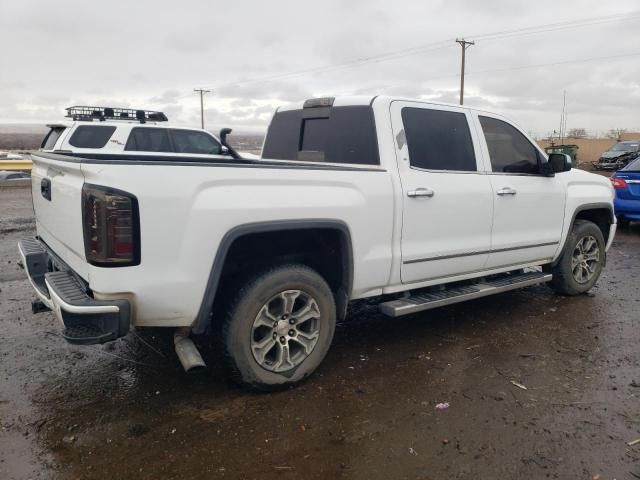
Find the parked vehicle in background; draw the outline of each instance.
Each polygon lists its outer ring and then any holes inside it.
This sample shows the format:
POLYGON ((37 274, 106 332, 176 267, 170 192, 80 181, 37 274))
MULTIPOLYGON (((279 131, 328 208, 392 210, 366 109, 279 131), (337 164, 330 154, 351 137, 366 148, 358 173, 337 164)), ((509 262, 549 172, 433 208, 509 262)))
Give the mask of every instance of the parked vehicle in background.
POLYGON ((9 171, 5 170, 0 172, 0 181, 7 181, 24 180, 28 180, 32 177, 29 173, 16 171, 9 171))
POLYGON ((626 226, 632 221, 640 221, 640 157, 623 168, 614 173, 610 179, 615 190, 614 207, 618 222, 622 226, 626 226))
POLYGON ((627 165, 631 161, 639 157, 640 155, 640 140, 635 141, 626 141, 617 143, 611 148, 608 151, 604 152, 597 162, 593 162, 593 165, 596 170, 604 170, 615 171, 627 165))
MULTIPOLYGON (((240 157, 232 148, 225 144, 224 138, 218 138, 205 130, 172 126, 166 126, 167 117, 161 112, 119 108, 107 108, 88 106, 76 106, 67 108, 69 121, 47 125, 50 129, 41 145, 40 151, 73 153, 78 158, 109 159, 115 160, 119 158, 134 160, 150 161, 159 157, 166 160, 210 161, 231 159, 240 157)), ((222 137, 226 136, 232 130, 223 128, 222 137)))
MULTIPOLYGON (((328 352, 337 320, 345 318, 351 300, 376 297, 382 313, 394 317, 546 282, 558 293, 575 296, 592 288, 601 272, 616 231, 612 184, 604 177, 573 168, 568 154, 545 154, 524 131, 500 115, 456 105, 381 96, 311 99, 278 109, 270 123, 260 159, 177 155, 171 128, 101 121, 108 109, 93 108, 97 114, 72 126, 52 126, 41 151, 33 153, 33 194, 37 237, 20 241, 19 251, 37 297, 33 310, 52 309, 64 326, 63 337, 73 344, 106 343, 126 334, 131 327, 174 327, 177 354, 186 370, 204 364, 188 335, 212 332, 222 349, 229 376, 245 386, 265 390, 294 384, 312 374, 328 352), (151 154, 138 151, 141 145, 154 147, 151 154), (149 133, 147 142, 137 136, 149 133)), ((140 111, 139 122, 151 122, 151 113, 140 111)))

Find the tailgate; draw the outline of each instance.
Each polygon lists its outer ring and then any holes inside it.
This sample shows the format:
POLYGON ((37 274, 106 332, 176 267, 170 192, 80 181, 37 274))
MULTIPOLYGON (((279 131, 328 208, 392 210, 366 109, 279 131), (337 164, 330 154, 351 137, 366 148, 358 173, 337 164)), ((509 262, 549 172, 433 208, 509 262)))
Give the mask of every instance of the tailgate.
POLYGON ((81 170, 81 163, 76 159, 65 156, 35 151, 32 155, 33 164, 32 169, 32 193, 36 222, 37 234, 53 251, 57 255, 84 279, 88 281, 88 265, 85 260, 82 219, 82 189, 84 182, 84 177, 81 170))

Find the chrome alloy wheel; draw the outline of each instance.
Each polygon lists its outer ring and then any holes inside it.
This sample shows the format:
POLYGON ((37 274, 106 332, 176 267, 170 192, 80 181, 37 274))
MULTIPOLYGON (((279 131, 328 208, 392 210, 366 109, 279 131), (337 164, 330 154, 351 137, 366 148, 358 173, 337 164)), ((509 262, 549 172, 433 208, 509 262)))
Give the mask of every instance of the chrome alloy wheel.
POLYGON ((271 372, 284 372, 296 367, 302 363, 313 351, 318 341, 320 330, 320 318, 321 312, 315 299, 305 292, 298 290, 286 290, 274 296, 263 305, 254 321, 251 336, 251 350, 254 358, 260 366, 271 372))
POLYGON ((596 275, 597 266, 600 260, 600 249, 597 241, 593 236, 589 235, 584 237, 579 240, 574 249, 571 261, 571 267, 573 276, 576 282, 583 284, 588 282, 596 275))

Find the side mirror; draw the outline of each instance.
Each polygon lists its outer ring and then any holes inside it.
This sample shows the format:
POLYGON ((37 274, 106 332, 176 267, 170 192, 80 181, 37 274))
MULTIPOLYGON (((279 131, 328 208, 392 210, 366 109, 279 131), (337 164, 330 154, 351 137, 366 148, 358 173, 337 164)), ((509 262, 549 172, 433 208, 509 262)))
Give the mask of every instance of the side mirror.
POLYGON ((572 168, 572 160, 570 156, 566 154, 555 153, 551 153, 548 158, 548 162, 551 167, 551 170, 555 173, 560 173, 570 171, 572 168))
POLYGON ((223 145, 224 146, 221 146, 221 154, 224 155, 230 154, 229 153, 229 148, 223 145))

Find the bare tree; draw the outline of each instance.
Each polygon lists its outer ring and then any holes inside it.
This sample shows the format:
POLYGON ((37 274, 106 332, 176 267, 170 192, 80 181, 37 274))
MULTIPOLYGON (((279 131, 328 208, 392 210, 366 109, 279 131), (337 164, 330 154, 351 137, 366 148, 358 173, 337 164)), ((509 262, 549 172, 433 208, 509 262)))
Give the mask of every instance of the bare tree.
POLYGON ((614 139, 618 141, 620 141, 622 137, 627 131, 627 129, 610 129, 607 135, 608 138, 614 139))
POLYGON ((579 139, 584 138, 588 135, 585 128, 573 128, 569 130, 568 134, 568 138, 579 139))

